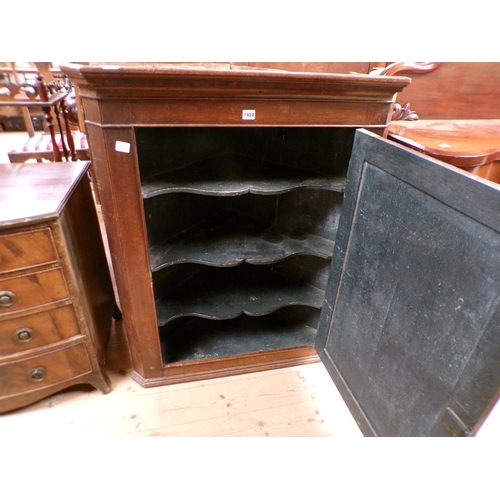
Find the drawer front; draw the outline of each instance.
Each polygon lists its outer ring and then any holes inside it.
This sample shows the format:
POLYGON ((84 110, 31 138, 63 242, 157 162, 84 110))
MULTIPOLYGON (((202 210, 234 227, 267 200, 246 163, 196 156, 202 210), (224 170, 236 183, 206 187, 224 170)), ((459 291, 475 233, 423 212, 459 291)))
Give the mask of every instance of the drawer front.
POLYGON ((91 372, 91 365, 85 345, 81 343, 45 355, 37 356, 14 362, 0 364, 0 397, 11 396, 51 386, 87 373, 91 372))
POLYGON ((38 265, 57 261, 57 254, 54 246, 50 229, 32 231, 15 233, 6 235, 0 235, 0 274, 11 271, 28 268, 38 265))
POLYGON ((43 272, 26 274, 20 277, 0 280, 0 317, 5 314, 14 312, 45 304, 49 304, 69 297, 62 269, 58 268, 53 270, 43 272))
POLYGON ((51 344, 80 334, 78 323, 72 306, 68 305, 40 313, 27 315, 13 319, 0 321, 0 357, 25 351, 31 349, 51 344))

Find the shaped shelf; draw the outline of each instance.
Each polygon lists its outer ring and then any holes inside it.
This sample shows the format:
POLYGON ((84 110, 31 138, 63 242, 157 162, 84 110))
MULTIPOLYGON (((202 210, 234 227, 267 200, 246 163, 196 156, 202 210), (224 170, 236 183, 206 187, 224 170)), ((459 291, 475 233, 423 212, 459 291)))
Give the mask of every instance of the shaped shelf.
POLYGON ((225 321, 212 321, 195 317, 182 318, 169 324, 169 331, 162 330, 162 355, 164 364, 191 361, 197 361, 253 353, 304 346, 313 346, 316 333, 316 329, 297 318, 288 318, 278 312, 267 316, 251 317, 243 314, 237 318, 225 321))
POLYGON ((142 197, 146 199, 163 194, 179 192, 217 196, 235 196, 248 193, 257 194, 280 194, 301 188, 322 189, 343 192, 345 188, 345 177, 322 174, 287 166, 277 163, 232 153, 225 153, 193 163, 189 165, 152 176, 142 181, 142 197))
POLYGON ((157 291, 156 305, 158 325, 162 326, 174 319, 184 316, 194 316, 217 320, 235 318, 243 314, 251 316, 262 316, 291 305, 303 305, 320 309, 323 301, 323 290, 306 283, 288 280, 274 271, 273 266, 254 266, 246 264, 232 268, 218 268, 203 266, 195 266, 191 268, 195 271, 184 279, 178 281, 178 285, 165 292, 161 292, 161 287, 155 287, 157 291))
POLYGON ((266 227, 267 222, 257 218, 237 216, 227 209, 191 227, 163 243, 154 245, 150 249, 151 270, 155 272, 169 265, 181 263, 196 263, 214 266, 231 267, 246 262, 252 264, 270 264, 294 255, 309 255, 330 258, 333 253, 334 242, 308 232, 297 230, 291 233, 287 228, 278 226, 266 227))

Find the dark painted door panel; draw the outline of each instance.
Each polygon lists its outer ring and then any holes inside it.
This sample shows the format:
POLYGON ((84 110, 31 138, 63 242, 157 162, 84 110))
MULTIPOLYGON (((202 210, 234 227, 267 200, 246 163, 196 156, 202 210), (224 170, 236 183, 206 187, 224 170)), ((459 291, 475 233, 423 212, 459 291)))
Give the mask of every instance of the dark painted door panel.
POLYGON ((345 197, 316 345, 319 354, 340 390, 365 435, 394 436, 456 436, 473 434, 498 397, 500 375, 500 187, 473 177, 457 169, 390 142, 364 130, 356 132, 345 197))

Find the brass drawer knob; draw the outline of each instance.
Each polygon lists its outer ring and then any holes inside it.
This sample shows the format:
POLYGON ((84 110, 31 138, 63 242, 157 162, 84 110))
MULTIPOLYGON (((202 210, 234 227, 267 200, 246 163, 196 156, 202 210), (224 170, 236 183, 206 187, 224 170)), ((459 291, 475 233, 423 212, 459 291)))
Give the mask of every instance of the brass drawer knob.
POLYGON ((16 296, 13 292, 3 290, 5 291, 0 291, 0 307, 8 307, 12 306, 15 302, 17 297, 16 296))
POLYGON ((33 331, 29 328, 22 328, 13 333, 14 338, 17 342, 24 343, 31 341, 33 338, 33 331))
POLYGON ((30 371, 29 376, 30 379, 37 382, 42 381, 45 379, 46 375, 46 369, 39 367, 30 371))

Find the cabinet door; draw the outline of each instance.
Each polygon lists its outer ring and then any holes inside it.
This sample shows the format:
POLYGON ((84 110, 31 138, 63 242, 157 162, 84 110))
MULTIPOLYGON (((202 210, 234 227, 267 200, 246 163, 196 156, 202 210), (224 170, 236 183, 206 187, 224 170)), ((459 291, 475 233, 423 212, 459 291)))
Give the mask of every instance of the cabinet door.
POLYGON ((349 170, 345 197, 316 345, 319 354, 365 435, 392 436, 461 436, 474 434, 500 395, 500 186, 472 176, 458 169, 383 139, 365 130, 359 130, 356 134, 349 170))

